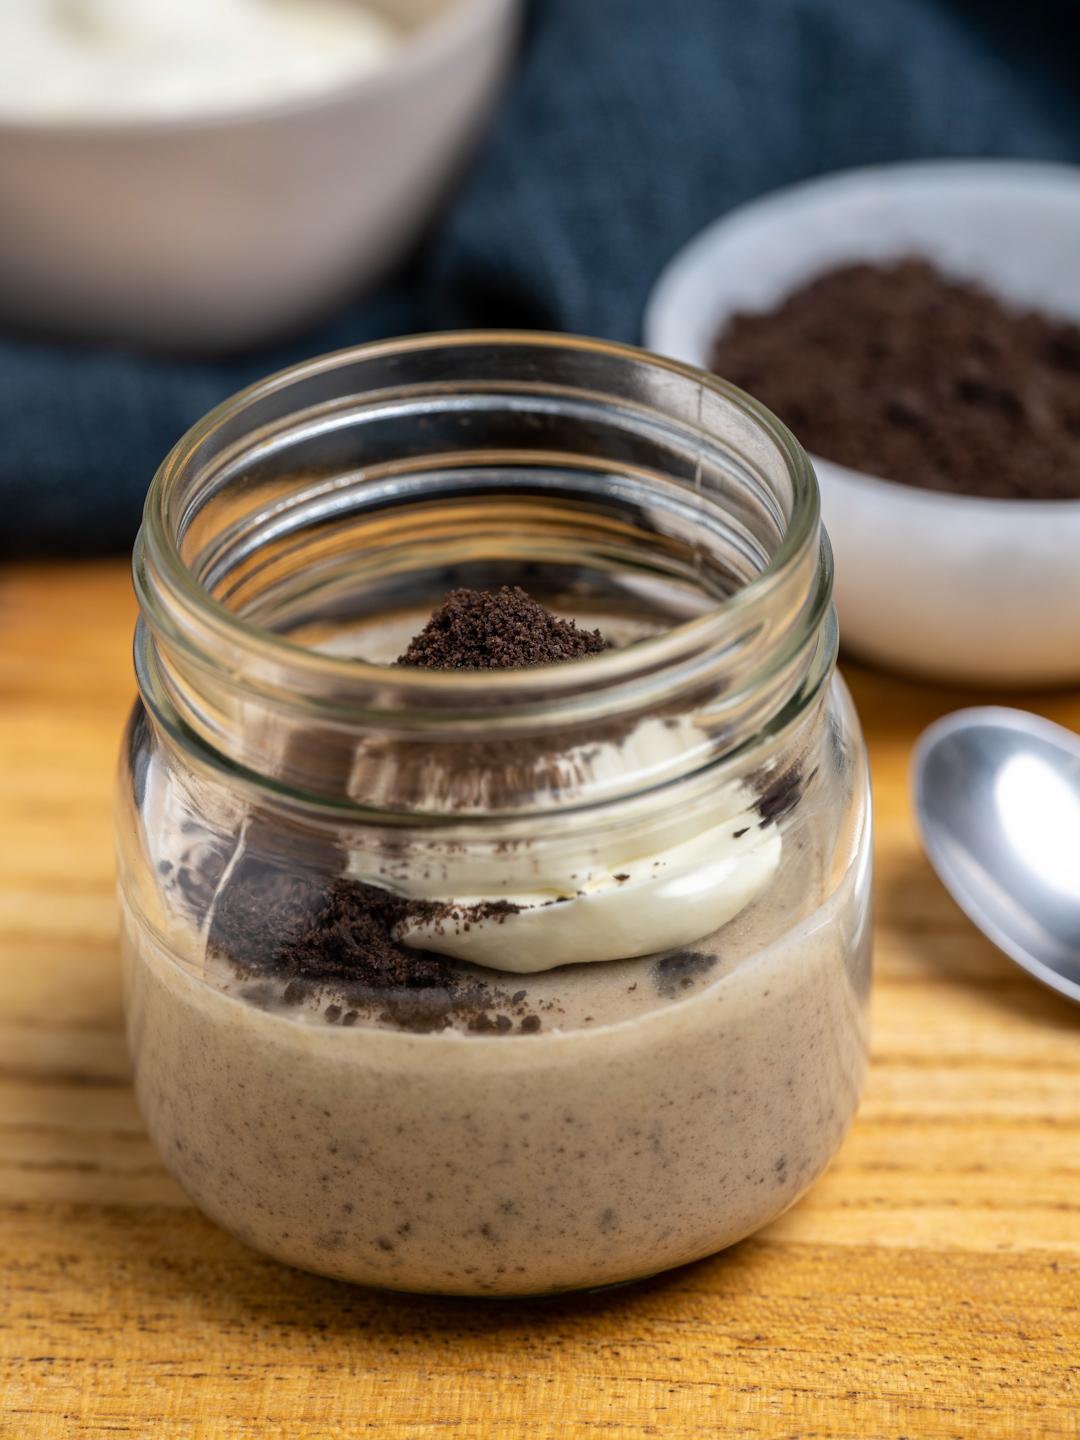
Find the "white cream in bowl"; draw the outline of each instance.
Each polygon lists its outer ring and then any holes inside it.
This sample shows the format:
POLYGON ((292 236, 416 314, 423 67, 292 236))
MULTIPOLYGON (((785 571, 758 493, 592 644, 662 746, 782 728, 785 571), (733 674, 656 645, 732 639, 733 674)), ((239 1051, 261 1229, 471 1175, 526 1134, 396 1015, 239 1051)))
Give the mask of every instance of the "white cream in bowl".
POLYGON ((0 0, 0 297, 0 323, 47 334, 201 351, 237 348, 285 335, 346 301, 406 251, 461 169, 491 110, 514 53, 522 0, 0 0))
POLYGON ((381 67, 393 53, 398 35, 383 15, 356 0, 6 0, 0 23, 0 116, 45 121, 193 115, 316 92, 381 67))

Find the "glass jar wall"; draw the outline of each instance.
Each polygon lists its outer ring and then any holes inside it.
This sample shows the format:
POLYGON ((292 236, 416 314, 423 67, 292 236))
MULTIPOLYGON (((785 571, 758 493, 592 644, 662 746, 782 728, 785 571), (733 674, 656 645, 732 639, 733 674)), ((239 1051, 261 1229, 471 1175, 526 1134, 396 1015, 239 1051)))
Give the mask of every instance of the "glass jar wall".
POLYGON ((226 403, 180 443, 155 479, 136 552, 138 700, 123 747, 116 811, 130 1036, 140 1103, 165 1162, 206 1213, 260 1249, 297 1265, 362 1283, 454 1293, 525 1293, 613 1283, 694 1259, 739 1239, 787 1208, 827 1164, 852 1118, 864 1075, 869 964, 869 810, 864 746, 836 665, 830 563, 811 466, 788 433, 759 406, 713 378, 633 350, 563 337, 497 334, 429 337, 361 348, 281 374, 226 403), (482 672, 413 670, 393 663, 449 589, 520 585, 554 612, 601 631, 612 648, 564 665, 482 672))

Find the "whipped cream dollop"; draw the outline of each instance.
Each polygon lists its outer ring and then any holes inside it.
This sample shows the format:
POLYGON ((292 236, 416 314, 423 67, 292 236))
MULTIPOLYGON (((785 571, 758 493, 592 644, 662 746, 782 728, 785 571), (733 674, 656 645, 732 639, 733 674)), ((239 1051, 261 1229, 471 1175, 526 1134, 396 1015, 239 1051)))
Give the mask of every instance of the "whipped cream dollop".
POLYGON ((357 0, 4 0, 0 8, 0 115, 43 121, 190 115, 314 93, 374 69, 385 63, 396 45, 397 33, 386 20, 357 0))
MULTIPOLYGON (((707 811, 695 806, 649 819, 626 820, 606 831, 577 837, 573 830, 541 840, 418 843, 390 861, 375 861, 370 854, 353 854, 349 875, 426 904, 400 926, 396 937, 406 944, 507 973, 533 973, 565 965, 629 958, 692 945, 730 921, 767 887, 779 867, 783 841, 778 825, 764 821, 755 797, 744 784, 729 784, 710 796, 707 811)), ((650 761, 665 758, 677 743, 677 730, 666 721, 649 721, 630 744, 600 747, 593 763, 608 772, 621 762, 633 774, 649 774, 650 761)))
POLYGON ((449 912, 405 921, 397 936, 405 943, 490 968, 515 973, 532 973, 567 965, 634 957, 693 945, 731 920, 768 885, 779 865, 783 841, 776 826, 764 825, 757 812, 743 809, 720 823, 653 853, 629 854, 617 860, 598 860, 566 875, 549 873, 533 888, 487 887, 488 894, 453 894, 449 912), (499 909, 498 900, 513 908, 499 909))

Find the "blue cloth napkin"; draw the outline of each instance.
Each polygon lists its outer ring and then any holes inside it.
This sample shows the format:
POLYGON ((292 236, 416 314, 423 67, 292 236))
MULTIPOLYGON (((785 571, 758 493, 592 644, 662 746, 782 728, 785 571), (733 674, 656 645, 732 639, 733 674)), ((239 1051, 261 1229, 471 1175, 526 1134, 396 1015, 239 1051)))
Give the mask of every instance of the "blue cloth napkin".
POLYGON ((324 350, 397 333, 477 325, 554 328, 632 341, 638 339, 643 304, 655 275, 673 252, 713 217, 768 189, 832 169, 911 157, 988 155, 1080 161, 1080 91, 1073 66, 1080 49, 1080 5, 1070 0, 813 0, 534 0, 519 68, 489 135, 454 203, 419 253, 381 290, 286 346, 200 362, 0 337, 0 554, 101 552, 130 546, 147 485, 163 454, 190 424, 227 394, 276 368, 324 350))

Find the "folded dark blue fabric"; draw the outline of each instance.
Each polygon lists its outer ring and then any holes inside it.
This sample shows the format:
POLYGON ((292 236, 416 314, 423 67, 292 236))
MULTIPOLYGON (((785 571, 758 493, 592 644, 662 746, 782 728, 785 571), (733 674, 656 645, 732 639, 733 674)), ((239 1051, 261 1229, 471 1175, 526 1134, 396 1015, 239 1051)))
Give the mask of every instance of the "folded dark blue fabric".
POLYGON ((637 340, 643 304, 657 271, 677 248, 713 217, 771 188, 832 169, 913 157, 986 155, 1080 161, 1080 91, 1073 66, 1080 49, 1080 5, 1043 0, 669 0, 534 0, 519 68, 476 162, 448 212, 406 268, 373 295, 284 347, 204 362, 0 338, 0 554, 88 553, 130 546, 150 476, 167 449, 192 422, 229 392, 284 364, 331 348, 397 333, 477 325, 553 328, 637 340))

